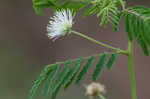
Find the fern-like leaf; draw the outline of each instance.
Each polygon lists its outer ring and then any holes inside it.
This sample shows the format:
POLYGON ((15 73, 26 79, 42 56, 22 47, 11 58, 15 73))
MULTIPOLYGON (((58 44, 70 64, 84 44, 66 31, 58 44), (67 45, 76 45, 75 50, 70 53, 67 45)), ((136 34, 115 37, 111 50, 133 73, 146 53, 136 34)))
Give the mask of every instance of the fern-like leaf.
POLYGON ((88 8, 86 8, 88 9, 84 12, 83 17, 89 16, 87 15, 92 15, 97 14, 97 17, 101 17, 101 21, 100 23, 101 27, 103 24, 105 28, 107 24, 110 23, 111 23, 115 31, 119 30, 118 29, 118 27, 120 20, 120 19, 122 15, 122 14, 119 10, 117 6, 120 5, 123 7, 121 8, 125 8, 125 4, 123 0, 96 0, 91 2, 94 3, 88 8))
POLYGON ((60 66, 59 62, 58 64, 57 62, 52 72, 50 73, 46 83, 43 89, 42 94, 44 97, 47 97, 49 89, 51 86, 51 85, 53 82, 56 76, 58 70, 60 66))
POLYGON ((54 88, 51 93, 51 95, 50 99, 55 99, 56 96, 62 84, 61 82, 58 82, 56 86, 54 88))
POLYGON ((89 3, 89 0, 79 1, 78 0, 74 1, 70 0, 66 0, 65 2, 59 5, 60 6, 56 8, 59 9, 63 9, 61 8, 66 9, 67 8, 72 9, 76 12, 80 10, 89 5, 90 1, 89 3))
POLYGON ((49 65, 51 66, 46 66, 44 69, 41 73, 39 77, 35 82, 30 92, 30 99, 34 99, 33 98, 35 94, 39 88, 46 80, 48 76, 54 69, 56 65, 49 65))
POLYGON ((52 86, 51 94, 51 98, 49 99, 54 99, 56 96, 60 88, 64 81, 64 80, 68 73, 70 69, 71 64, 72 62, 70 60, 66 62, 64 67, 62 71, 58 76, 57 81, 56 79, 52 86))
POLYGON ((91 58, 90 56, 86 64, 81 71, 78 76, 76 82, 76 84, 79 84, 80 82, 87 73, 91 66, 94 60, 95 56, 91 56, 91 58))
POLYGON ((100 75, 105 63, 106 59, 107 54, 106 56, 105 52, 100 58, 93 73, 93 81, 96 81, 97 79, 100 75))
POLYGON ((81 58, 77 60, 76 59, 74 67, 72 68, 64 81, 64 89, 67 89, 70 84, 71 84, 74 79, 76 75, 80 69, 81 63, 82 65, 83 58, 81 58))
MULTIPOLYGON (((96 57, 100 57, 100 58, 97 64, 93 74, 93 80, 95 81, 99 76, 100 75, 105 63, 107 55, 108 56, 109 56, 108 53, 104 53, 100 54, 94 55, 87 57, 83 57, 71 60, 69 60, 65 62, 58 62, 49 66, 45 67, 45 68, 42 72, 40 76, 33 86, 30 92, 30 99, 33 99, 33 97, 38 89, 42 84, 45 84, 42 92, 44 97, 47 96, 47 95, 50 90, 50 99, 55 99, 56 96, 59 91, 59 89, 63 86, 65 91, 69 86, 70 86, 75 78, 77 78, 76 82, 74 83, 79 84, 80 82, 85 76, 92 65, 92 64, 96 57), (80 70, 80 66, 81 68, 82 62, 85 60, 87 60, 87 62, 84 67, 80 70), (59 69, 59 68, 63 63, 64 65, 64 66, 58 75, 59 76, 56 76, 59 69), (71 66, 73 62, 74 64, 74 66, 72 68, 71 66), (80 72, 79 75, 77 76, 79 70, 80 72), (43 82, 47 81, 46 82, 46 83, 43 82)), ((115 61, 112 61, 108 64, 113 64, 111 63, 115 61)))
POLYGON ((45 8, 54 8, 52 9, 56 10, 64 8, 69 8, 75 10, 73 11, 78 11, 85 7, 89 5, 90 1, 91 0, 86 0, 82 1, 78 0, 74 1, 75 0, 64 0, 62 3, 62 0, 33 0, 33 7, 36 13, 39 14, 44 15, 44 12, 40 9, 45 8))
POLYGON ((44 15, 44 12, 40 9, 43 8, 50 8, 48 7, 56 8, 57 7, 55 3, 51 0, 33 0, 33 7, 36 13, 42 15, 44 15))
POLYGON ((119 22, 120 22, 121 13, 119 11, 115 3, 114 2, 110 2, 107 6, 101 9, 97 15, 97 17, 102 16, 100 25, 102 25, 106 26, 106 25, 108 22, 111 23, 115 31, 117 31, 119 22))
POLYGON ((83 18, 87 17, 87 16, 92 14, 95 13, 94 9, 99 9, 95 6, 91 6, 88 8, 87 9, 85 12, 84 11, 83 18), (93 13, 93 11, 94 11, 94 12, 93 13))
POLYGON ((147 45, 141 36, 140 35, 137 39, 138 44, 142 47, 141 48, 145 55, 149 56, 149 50, 147 45))
POLYGON ((109 71, 112 67, 118 56, 118 53, 112 53, 106 66, 107 66, 107 68, 109 71))
POLYGON ((150 8, 148 8, 140 6, 136 6, 136 7, 129 8, 126 10, 125 10, 124 14, 125 20, 126 32, 129 39, 129 40, 133 40, 136 39, 142 50, 144 54, 148 56, 149 55, 150 39, 150 28, 149 30, 150 23, 149 25, 150 21, 150 8))

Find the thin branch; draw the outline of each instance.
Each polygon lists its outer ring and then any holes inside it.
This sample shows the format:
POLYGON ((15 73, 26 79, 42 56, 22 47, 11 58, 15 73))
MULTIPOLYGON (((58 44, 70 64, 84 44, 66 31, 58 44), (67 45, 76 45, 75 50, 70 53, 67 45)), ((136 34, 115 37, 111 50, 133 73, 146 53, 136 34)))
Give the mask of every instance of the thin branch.
POLYGON ((119 53, 120 54, 122 54, 128 56, 128 51, 122 50, 120 48, 116 48, 107 44, 104 43, 96 40, 81 33, 74 31, 72 31, 70 32, 76 35, 80 36, 89 40, 92 42, 104 47, 111 49, 119 53))

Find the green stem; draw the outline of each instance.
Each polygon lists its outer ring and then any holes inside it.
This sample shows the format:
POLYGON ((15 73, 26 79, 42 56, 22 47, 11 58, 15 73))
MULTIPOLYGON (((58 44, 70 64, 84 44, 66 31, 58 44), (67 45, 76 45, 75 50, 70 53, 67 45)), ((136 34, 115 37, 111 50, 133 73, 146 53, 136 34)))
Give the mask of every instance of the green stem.
POLYGON ((131 83, 131 87, 132 89, 131 88, 132 92, 132 99, 136 99, 136 90, 135 77, 134 70, 133 57, 133 46, 132 41, 129 41, 128 47, 129 53, 128 59, 129 63, 129 70, 131 83))
POLYGON ((72 31, 70 32, 76 35, 80 36, 89 40, 92 42, 93 42, 101 46, 114 50, 121 54, 126 55, 128 56, 128 52, 120 49, 118 48, 116 48, 101 42, 94 39, 83 34, 75 31, 72 31))
POLYGON ((101 99, 106 99, 103 95, 99 94, 98 97, 101 99))

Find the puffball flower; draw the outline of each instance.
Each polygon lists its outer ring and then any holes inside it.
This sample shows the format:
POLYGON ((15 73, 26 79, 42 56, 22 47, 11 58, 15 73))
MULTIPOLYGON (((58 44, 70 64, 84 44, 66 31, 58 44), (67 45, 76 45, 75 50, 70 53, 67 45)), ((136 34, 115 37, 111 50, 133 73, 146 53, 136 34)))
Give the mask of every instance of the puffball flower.
POLYGON ((61 36, 65 36, 71 29, 73 24, 73 19, 74 17, 72 11, 68 9, 67 10, 63 9, 59 11, 56 11, 55 15, 51 18, 50 19, 49 24, 47 26, 48 37, 50 37, 52 39, 56 39, 61 36))
POLYGON ((93 96, 98 96, 98 95, 106 92, 105 87, 105 86, 99 83, 93 82, 92 83, 86 86, 86 95, 93 96))

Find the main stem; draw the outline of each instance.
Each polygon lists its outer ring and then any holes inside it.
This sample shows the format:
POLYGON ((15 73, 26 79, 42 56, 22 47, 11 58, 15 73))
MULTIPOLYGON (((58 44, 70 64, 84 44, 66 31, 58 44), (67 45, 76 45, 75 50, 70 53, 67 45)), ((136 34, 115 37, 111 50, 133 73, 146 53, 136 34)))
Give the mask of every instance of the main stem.
POLYGON ((101 42, 94 39, 83 34, 75 31, 71 31, 71 33, 75 34, 82 37, 87 39, 101 46, 114 50, 121 54, 126 55, 128 55, 128 52, 120 49, 118 48, 116 48, 101 42))
POLYGON ((133 57, 133 46, 132 41, 129 40, 128 48, 129 54, 128 58, 129 66, 129 70, 131 83, 131 87, 132 89, 131 88, 132 92, 132 99, 137 99, 136 94, 136 90, 135 77, 134 70, 133 57))

